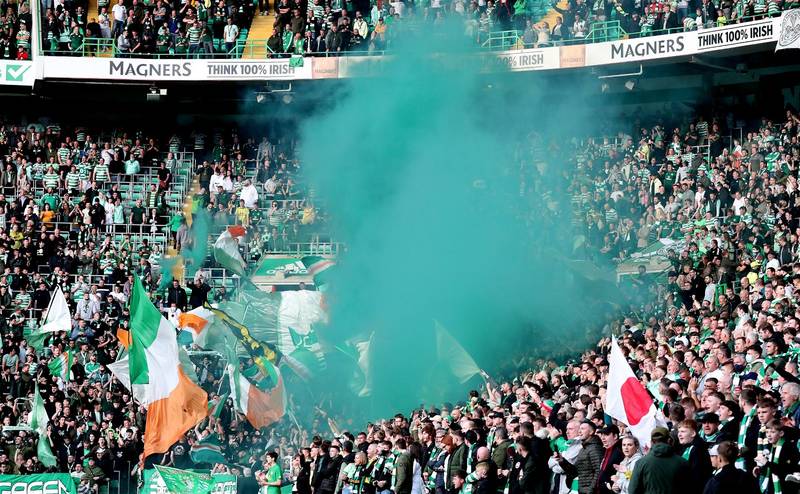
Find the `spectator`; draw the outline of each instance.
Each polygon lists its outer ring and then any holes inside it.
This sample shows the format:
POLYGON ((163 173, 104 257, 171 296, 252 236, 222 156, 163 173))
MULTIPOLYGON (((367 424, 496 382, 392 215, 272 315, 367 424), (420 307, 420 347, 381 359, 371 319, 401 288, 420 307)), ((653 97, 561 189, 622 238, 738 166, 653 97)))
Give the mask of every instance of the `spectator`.
POLYGON ((728 492, 740 492, 744 494, 757 494, 759 491, 753 476, 734 467, 734 465, 739 453, 735 443, 729 441, 725 441, 711 448, 710 453, 712 460, 716 459, 716 469, 714 474, 705 487, 703 494, 722 494, 728 492))
POLYGON ((650 452, 636 463, 628 488, 629 494, 653 494, 669 493, 680 494, 689 484, 689 466, 686 460, 675 454, 670 444, 671 440, 669 432, 666 428, 656 427, 651 434, 652 446, 650 452))
POLYGON ((688 419, 678 424, 678 434, 681 456, 688 462, 691 476, 689 484, 689 492, 696 492, 701 493, 712 473, 711 463, 708 453, 708 448, 703 440, 699 437, 697 424, 694 420, 688 419))
POLYGON ((230 53, 233 49, 235 45, 239 35, 239 28, 234 23, 233 18, 228 18, 227 23, 224 28, 223 36, 226 47, 226 52, 230 53))

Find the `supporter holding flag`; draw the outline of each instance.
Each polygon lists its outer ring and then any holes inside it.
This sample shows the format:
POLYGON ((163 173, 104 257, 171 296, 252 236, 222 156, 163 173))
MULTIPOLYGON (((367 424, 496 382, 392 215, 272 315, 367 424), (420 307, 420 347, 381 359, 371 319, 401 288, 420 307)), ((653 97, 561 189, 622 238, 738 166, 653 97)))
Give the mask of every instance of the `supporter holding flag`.
POLYGON ((633 435, 644 445, 648 445, 650 440, 649 434, 661 421, 657 419, 656 408, 652 400, 634 374, 619 346, 616 339, 612 339, 611 347, 609 355, 609 373, 605 412, 610 416, 628 425, 633 435))

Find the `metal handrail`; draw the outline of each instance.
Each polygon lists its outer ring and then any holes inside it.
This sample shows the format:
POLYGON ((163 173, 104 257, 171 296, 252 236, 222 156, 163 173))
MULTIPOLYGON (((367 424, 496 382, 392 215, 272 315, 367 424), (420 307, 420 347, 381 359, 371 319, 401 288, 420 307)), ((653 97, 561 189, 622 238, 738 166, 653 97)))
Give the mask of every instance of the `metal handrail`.
MULTIPOLYGON (((590 30, 584 37, 548 41, 547 46, 565 46, 597 43, 622 39, 657 36, 706 29, 702 26, 695 26, 693 30, 682 27, 667 29, 644 29, 637 32, 625 32, 619 20, 609 21, 592 23, 590 30)), ((246 55, 269 58, 286 58, 292 56, 292 52, 276 53, 269 49, 266 39, 237 39, 233 50, 210 53, 140 53, 130 55, 137 58, 173 59, 202 58, 242 58, 246 55)), ((62 50, 44 50, 45 55, 95 56, 109 53, 115 57, 121 55, 117 52, 114 40, 90 38, 85 40, 81 49, 76 51, 62 50)), ((489 34, 481 46, 489 51, 507 51, 531 47, 516 42, 509 45, 502 40, 512 35, 502 33, 511 33, 519 31, 496 31, 489 34), (501 40, 496 47, 492 40, 501 40)), ((316 57, 351 56, 379 56, 387 54, 386 50, 362 51, 326 52, 322 53, 310 52, 302 55, 316 57)), ((718 24, 719 26, 744 23, 767 18, 766 14, 747 16, 718 24)))

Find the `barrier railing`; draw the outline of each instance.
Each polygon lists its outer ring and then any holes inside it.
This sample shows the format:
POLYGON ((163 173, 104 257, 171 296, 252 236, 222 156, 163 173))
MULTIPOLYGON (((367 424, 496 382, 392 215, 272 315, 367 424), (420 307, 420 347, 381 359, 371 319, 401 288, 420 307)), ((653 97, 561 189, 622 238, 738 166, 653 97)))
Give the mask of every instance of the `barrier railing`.
POLYGON ((508 31, 491 32, 485 40, 481 44, 482 48, 487 48, 493 50, 506 50, 516 48, 518 42, 520 44, 523 32, 518 30, 506 30, 508 31))
MULTIPOLYGON (((237 39, 233 48, 228 51, 225 44, 215 40, 215 51, 208 53, 201 48, 193 52, 187 47, 179 47, 177 51, 158 53, 119 53, 114 39, 87 38, 77 50, 50 49, 51 45, 48 40, 44 40, 42 50, 45 55, 130 57, 164 59, 214 58, 280 58, 289 57, 293 53, 275 52, 268 47, 268 39, 237 39)), ((718 21, 714 26, 706 25, 683 26, 666 29, 654 29, 648 24, 643 25, 639 32, 626 32, 619 21, 592 22, 585 36, 554 40, 542 44, 536 43, 535 46, 559 46, 581 44, 588 44, 634 38, 656 36, 749 22, 771 17, 765 14, 759 14, 726 21, 718 21)), ((480 45, 488 51, 504 51, 533 47, 523 43, 524 32, 516 30, 490 32, 481 38, 480 45)), ((303 55, 313 57, 385 55, 386 50, 348 50, 339 52, 308 52, 303 55)), ((409 25, 405 26, 413 31, 413 26, 409 25)))

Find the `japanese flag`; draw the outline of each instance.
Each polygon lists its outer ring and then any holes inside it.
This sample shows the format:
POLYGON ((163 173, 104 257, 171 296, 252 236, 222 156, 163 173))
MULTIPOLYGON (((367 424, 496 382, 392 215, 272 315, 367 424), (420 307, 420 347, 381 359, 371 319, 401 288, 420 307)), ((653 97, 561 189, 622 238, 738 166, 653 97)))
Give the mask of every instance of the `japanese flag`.
POLYGON ((606 405, 606 414, 626 424, 632 433, 639 441, 642 447, 648 447, 650 443, 650 434, 655 427, 666 425, 661 415, 657 410, 650 396, 636 377, 617 343, 616 339, 613 339, 609 359, 609 376, 607 384, 606 405))

